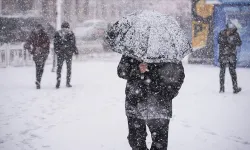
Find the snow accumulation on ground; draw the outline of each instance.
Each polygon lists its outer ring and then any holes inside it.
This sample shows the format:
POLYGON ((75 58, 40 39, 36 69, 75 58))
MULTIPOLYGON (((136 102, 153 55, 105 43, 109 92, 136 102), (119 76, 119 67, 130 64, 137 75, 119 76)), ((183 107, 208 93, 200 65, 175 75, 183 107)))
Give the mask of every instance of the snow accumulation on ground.
MULTIPOLYGON (((65 80, 59 90, 55 89, 56 74, 51 72, 51 65, 46 66, 42 82, 42 90, 35 90, 35 71, 34 67, 18 67, 0 68, 0 150, 130 150, 126 137, 128 132, 124 106, 125 93, 124 95, 125 81, 117 77, 116 68, 119 61, 119 57, 104 59, 91 59, 80 62, 73 62, 73 71, 72 82, 73 88, 65 88, 65 80)), ((250 150, 250 69, 237 68, 239 84, 244 90, 236 95, 232 93, 232 88, 231 81, 228 71, 226 77, 226 91, 223 95, 218 93, 219 87, 219 71, 218 67, 199 65, 194 65, 184 64, 186 76, 185 81, 178 97, 173 102, 174 116, 170 123, 169 140, 169 150, 250 150)), ((66 68, 64 65, 63 77, 66 81, 66 68)), ((150 141, 149 134, 147 143, 150 147, 150 141)))

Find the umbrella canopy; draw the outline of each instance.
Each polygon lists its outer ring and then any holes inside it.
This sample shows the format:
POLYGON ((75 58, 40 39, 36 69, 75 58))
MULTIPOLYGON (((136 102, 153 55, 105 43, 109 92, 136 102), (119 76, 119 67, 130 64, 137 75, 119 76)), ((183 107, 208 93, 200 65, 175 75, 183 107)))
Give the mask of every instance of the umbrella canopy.
POLYGON ((140 11, 135 13, 134 13, 127 16, 118 21, 113 25, 109 29, 106 36, 107 40, 111 47, 113 51, 117 52, 121 54, 129 56, 148 63, 173 62, 177 62, 181 61, 184 57, 192 52, 192 50, 189 41, 188 41, 184 32, 179 26, 176 20, 172 17, 153 11, 140 11))

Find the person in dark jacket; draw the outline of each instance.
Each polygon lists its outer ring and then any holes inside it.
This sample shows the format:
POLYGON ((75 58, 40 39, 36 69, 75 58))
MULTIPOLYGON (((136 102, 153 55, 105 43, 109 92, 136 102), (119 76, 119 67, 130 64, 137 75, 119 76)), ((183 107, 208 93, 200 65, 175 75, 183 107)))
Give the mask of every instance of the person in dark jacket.
POLYGON ((36 82, 35 82, 37 89, 40 89, 40 85, 42 76, 44 71, 44 66, 49 54, 50 44, 50 40, 48 35, 45 31, 45 30, 41 24, 38 24, 35 28, 31 33, 26 42, 24 45, 24 49, 26 49, 33 55, 33 59, 35 63, 36 67, 36 82))
POLYGON ((220 91, 221 93, 225 91, 224 85, 225 79, 225 72, 227 64, 229 67, 229 71, 231 75, 233 86, 233 91, 234 93, 238 93, 242 90, 240 89, 242 88, 238 87, 236 70, 237 58, 237 52, 236 48, 237 46, 241 46, 242 42, 240 38, 238 31, 237 33, 237 28, 232 24, 227 24, 227 28, 223 30, 219 33, 218 43, 220 44, 219 48, 219 52, 220 72, 220 91))
POLYGON ((121 78, 127 80, 126 91, 125 89, 126 99, 125 106, 129 132, 128 136, 128 140, 132 150, 148 150, 146 143, 146 125, 148 126, 152 136, 152 142, 151 150, 167 150, 168 142, 168 138, 169 120, 172 116, 172 99, 177 96, 185 78, 184 69, 181 62, 179 63, 167 63, 147 64, 130 57, 123 55, 117 69, 118 75, 121 78))
POLYGON ((70 85, 71 77, 72 58, 73 54, 79 55, 78 54, 78 50, 76 46, 76 42, 74 33, 70 30, 70 26, 68 22, 63 22, 61 26, 62 29, 59 31, 55 33, 54 40, 54 49, 57 56, 57 81, 56 88, 58 88, 60 87, 61 77, 61 72, 64 60, 66 60, 67 68, 67 77, 66 86, 68 87, 72 87, 71 83, 70 85))

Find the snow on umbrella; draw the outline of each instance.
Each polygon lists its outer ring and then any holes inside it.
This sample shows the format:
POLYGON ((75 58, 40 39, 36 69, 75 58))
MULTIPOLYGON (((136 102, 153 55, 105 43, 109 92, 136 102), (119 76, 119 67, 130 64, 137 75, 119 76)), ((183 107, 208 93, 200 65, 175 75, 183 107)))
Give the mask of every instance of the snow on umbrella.
POLYGON ((178 62, 182 60, 185 56, 191 53, 192 51, 190 44, 183 30, 179 26, 176 20, 169 16, 153 11, 140 11, 129 15, 123 18, 110 27, 107 33, 106 38, 112 49, 112 50, 121 54, 129 56, 148 63, 174 62, 178 62))

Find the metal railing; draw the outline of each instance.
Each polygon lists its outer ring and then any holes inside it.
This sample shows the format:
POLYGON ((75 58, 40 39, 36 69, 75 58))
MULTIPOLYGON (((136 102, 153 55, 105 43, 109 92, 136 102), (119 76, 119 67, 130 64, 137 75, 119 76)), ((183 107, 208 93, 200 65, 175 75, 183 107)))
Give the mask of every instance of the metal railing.
MULTIPOLYGON (((33 57, 29 53, 29 52, 23 49, 23 44, 15 44, 11 43, 13 44, 4 44, 0 46, 0 68, 5 68, 10 66, 15 67, 30 66, 34 65, 33 57)), ((79 54, 78 57, 74 56, 73 55, 73 60, 76 61, 82 61, 91 59, 95 58, 96 59, 111 59, 109 58, 119 55, 110 51, 106 51, 99 45, 95 46, 91 45, 89 45, 85 43, 84 45, 78 45, 79 54)), ((51 43, 50 53, 47 60, 46 59, 46 64, 52 64, 52 71, 55 71, 56 67, 56 55, 54 55, 53 45, 51 43)))
MULTIPOLYGON (((34 65, 34 64, 33 60, 32 55, 29 54, 29 52, 23 49, 23 45, 13 45, 15 46, 8 44, 3 44, 0 48, 0 68, 4 68, 10 66, 18 67, 23 66, 29 66, 34 65)), ((51 47, 50 52, 50 53, 46 62, 46 64, 52 64, 53 60, 53 50, 51 47)))

